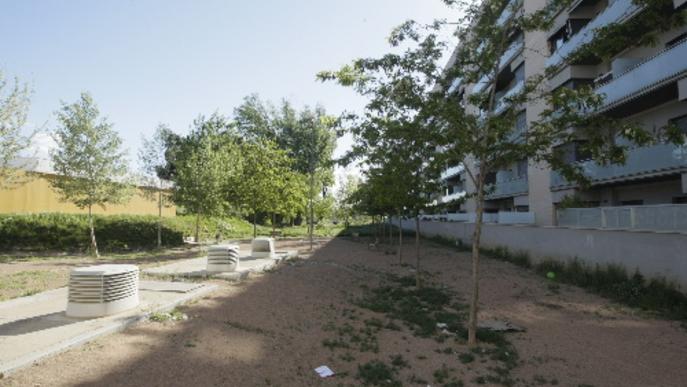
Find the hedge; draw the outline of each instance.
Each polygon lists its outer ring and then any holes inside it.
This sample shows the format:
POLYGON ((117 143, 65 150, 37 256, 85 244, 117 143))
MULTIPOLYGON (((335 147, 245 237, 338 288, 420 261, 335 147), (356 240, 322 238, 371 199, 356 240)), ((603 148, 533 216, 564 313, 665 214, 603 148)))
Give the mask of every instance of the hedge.
MULTIPOLYGON (((44 214, 0 214, 0 249, 5 250, 25 249, 30 250, 48 250, 79 251, 86 250, 90 244, 90 236, 88 224, 88 216, 83 214, 42 213, 44 214)), ((98 245, 101 250, 131 250, 156 247, 157 243, 157 217, 153 216, 120 215, 110 216, 101 216, 97 215, 93 218, 98 245)), ((182 245, 184 233, 180 230, 163 223, 162 234, 162 244, 168 247, 182 245)))

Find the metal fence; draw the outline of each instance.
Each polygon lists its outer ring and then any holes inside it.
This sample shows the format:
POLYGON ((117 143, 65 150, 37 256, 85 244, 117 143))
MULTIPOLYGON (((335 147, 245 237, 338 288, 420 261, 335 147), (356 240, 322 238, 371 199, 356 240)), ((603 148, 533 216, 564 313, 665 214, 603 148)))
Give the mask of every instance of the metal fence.
POLYGON ((579 228, 624 229, 629 229, 659 231, 687 231, 687 204, 667 204, 661 205, 584 208, 570 208, 557 211, 557 220, 559 226, 579 228))

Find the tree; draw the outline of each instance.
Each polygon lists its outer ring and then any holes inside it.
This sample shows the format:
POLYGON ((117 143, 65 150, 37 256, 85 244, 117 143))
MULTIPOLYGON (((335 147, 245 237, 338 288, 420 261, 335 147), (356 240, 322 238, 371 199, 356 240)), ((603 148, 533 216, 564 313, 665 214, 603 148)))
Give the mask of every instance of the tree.
POLYGON ((359 188, 361 184, 360 176, 350 173, 344 176, 340 179, 338 188, 335 193, 335 206, 334 215, 336 219, 343 222, 346 229, 350 224, 351 220, 355 215, 355 210, 354 203, 351 201, 354 194, 359 188))
POLYGON ((336 140, 334 129, 338 122, 332 117, 328 116, 321 106, 313 110, 306 108, 301 113, 297 125, 292 131, 290 138, 289 148, 295 164, 294 168, 308 177, 308 201, 309 223, 308 229, 311 251, 313 248, 313 240, 316 199, 319 192, 324 192, 325 188, 333 183, 333 171, 332 156, 336 140))
MULTIPOLYGON (((322 80, 333 80, 344 86, 352 87, 360 94, 370 99, 363 114, 350 116, 350 129, 356 144, 345 158, 362 160, 372 168, 377 169, 380 175, 388 177, 387 187, 379 185, 377 191, 393 202, 382 205, 395 209, 398 214, 403 208, 411 212, 416 220, 416 254, 417 285, 421 286, 420 255, 420 214, 429 204, 429 194, 437 190, 440 170, 435 150, 441 139, 437 126, 429 124, 431 118, 426 115, 425 106, 430 98, 426 90, 432 86, 432 73, 438 69, 438 65, 428 58, 437 58, 442 53, 435 36, 429 36, 417 51, 401 54, 389 53, 380 58, 359 59, 337 71, 323 71, 317 76, 322 80), (423 67, 415 67, 421 62, 423 67)), ((391 39, 398 39, 393 33, 391 39)))
POLYGON ((31 136, 22 136, 22 130, 26 122, 27 113, 29 108, 29 90, 26 85, 22 85, 16 80, 11 86, 0 71, 0 188, 9 188, 22 181, 17 174, 17 165, 12 164, 17 160, 18 153, 27 147, 31 136))
POLYGON ((230 124, 225 118, 214 113, 208 120, 202 116, 194 120, 192 132, 185 138, 170 136, 168 140, 173 148, 174 152, 167 152, 167 162, 174 167, 166 169, 175 171, 171 174, 174 183, 173 200, 191 213, 196 214, 195 239, 200 244, 200 222, 202 217, 223 214, 228 206, 226 189, 236 184, 239 178, 240 151, 230 124))
POLYGON ((171 199, 169 195, 166 191, 166 186, 165 181, 160 176, 167 163, 165 156, 167 149, 166 141, 172 131, 165 124, 159 124, 153 135, 150 139, 142 138, 142 147, 139 152, 139 159, 141 163, 144 181, 147 187, 153 188, 153 190, 144 189, 143 192, 147 198, 157 201, 158 211, 157 238, 157 244, 158 248, 162 246, 162 209, 171 199))
POLYGON ((252 141, 258 139, 267 140, 275 143, 278 148, 284 150, 288 157, 292 160, 291 169, 296 172, 307 177, 308 185, 308 197, 307 214, 309 233, 312 248, 312 237, 315 217, 314 215, 319 193, 324 192, 327 187, 333 184, 333 171, 332 156, 335 146, 337 120, 327 115, 325 109, 319 105, 313 109, 306 107, 298 113, 287 100, 282 101, 278 109, 272 105, 264 102, 255 94, 245 98, 243 104, 234 111, 236 126, 239 133, 245 140, 252 141))
POLYGON ((233 189, 235 197, 240 206, 252 213, 254 237, 257 237, 257 215, 261 212, 275 214, 283 211, 284 202, 291 202, 289 193, 293 193, 296 199, 298 195, 298 186, 299 182, 290 169, 290 160, 284 151, 277 148, 276 144, 265 140, 243 142, 240 146, 241 152, 241 177, 236 183, 233 189))
POLYGON ((50 184, 54 187, 64 200, 71 202, 81 209, 87 208, 88 212, 92 252, 99 257, 91 207, 97 205, 104 208, 108 204, 120 203, 127 198, 130 189, 124 181, 127 170, 125 154, 121 149, 122 141, 105 118, 99 118, 100 113, 89 93, 82 93, 79 100, 72 104, 63 104, 62 109, 56 113, 60 124, 53 134, 58 148, 51 153, 52 164, 57 174, 56 178, 50 180, 50 184))

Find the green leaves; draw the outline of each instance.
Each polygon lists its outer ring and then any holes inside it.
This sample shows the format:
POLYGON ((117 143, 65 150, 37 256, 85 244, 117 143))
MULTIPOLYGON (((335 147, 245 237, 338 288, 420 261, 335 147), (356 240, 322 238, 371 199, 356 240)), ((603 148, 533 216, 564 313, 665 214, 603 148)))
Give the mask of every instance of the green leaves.
POLYGON ((82 93, 80 99, 72 104, 64 104, 61 110, 57 112, 58 126, 54 133, 54 138, 57 143, 57 149, 51 153, 52 164, 57 175, 55 179, 51 179, 51 184, 64 199, 73 203, 81 209, 96 205, 103 207, 109 203, 120 203, 128 197, 131 190, 125 180, 127 169, 125 154, 121 149, 122 142, 110 123, 100 117, 99 111, 89 93, 82 93))
POLYGON ((16 79, 13 85, 10 86, 0 71, 0 188, 7 188, 22 182, 17 170, 16 160, 19 152, 28 146, 30 137, 23 136, 21 132, 25 124, 29 106, 29 90, 27 86, 20 84, 16 79))

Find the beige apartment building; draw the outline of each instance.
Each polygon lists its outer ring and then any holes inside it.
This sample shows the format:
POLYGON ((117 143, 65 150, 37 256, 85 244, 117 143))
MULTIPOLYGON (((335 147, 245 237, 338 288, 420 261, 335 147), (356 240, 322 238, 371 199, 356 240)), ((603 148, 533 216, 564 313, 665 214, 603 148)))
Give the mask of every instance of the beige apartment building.
MULTIPOLYGON (((501 67, 494 83, 497 100, 520 91, 528 77, 543 73, 546 68, 557 68, 548 79, 548 90, 564 87, 572 88, 590 84, 605 98, 601 113, 639 123, 656 134, 670 122, 687 131, 687 27, 683 26, 658 33, 654 44, 627 47, 609 59, 590 57, 571 63, 565 59, 583 45, 598 39, 597 30, 613 23, 629 23, 646 16, 646 8, 630 0, 578 0, 559 12, 550 30, 531 32, 513 31, 510 45, 501 58, 501 67)), ((552 225, 607 228, 633 228, 687 231, 687 147, 664 143, 643 147, 631 147, 625 164, 602 166, 590 160, 580 149, 581 138, 578 142, 558 145, 564 152, 566 161, 580 164, 592 183, 590 189, 582 190, 545 166, 523 160, 486 178, 493 188, 486 200, 487 221, 503 223, 526 223, 544 226, 552 225), (577 204, 572 208, 561 208, 561 201, 577 204)), ((438 202, 447 202, 474 189, 459 165, 444 171, 445 190, 439 196, 438 202)), ((545 0, 512 0, 502 13, 499 23, 506 21, 515 12, 531 12, 545 6, 545 0)), ((537 119, 544 106, 539 102, 515 108, 521 109, 515 133, 526 131, 529 123, 537 119)), ((449 209, 448 220, 469 221, 476 207, 474 200, 469 199, 463 204, 449 209)), ((455 92, 468 94, 492 86, 480 83, 457 86, 455 92)), ((671 13, 685 10, 687 0, 673 0, 671 13)), ((505 104, 496 103, 496 111, 506 108, 505 104)))

